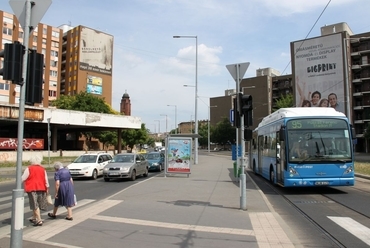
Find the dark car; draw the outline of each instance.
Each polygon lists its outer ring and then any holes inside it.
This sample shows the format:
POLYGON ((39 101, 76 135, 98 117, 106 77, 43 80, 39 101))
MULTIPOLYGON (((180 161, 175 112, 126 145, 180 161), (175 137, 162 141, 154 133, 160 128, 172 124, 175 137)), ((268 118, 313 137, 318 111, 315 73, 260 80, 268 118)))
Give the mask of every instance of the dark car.
POLYGON ((149 171, 160 171, 164 169, 165 158, 163 153, 159 152, 151 152, 146 154, 146 158, 149 164, 149 171))

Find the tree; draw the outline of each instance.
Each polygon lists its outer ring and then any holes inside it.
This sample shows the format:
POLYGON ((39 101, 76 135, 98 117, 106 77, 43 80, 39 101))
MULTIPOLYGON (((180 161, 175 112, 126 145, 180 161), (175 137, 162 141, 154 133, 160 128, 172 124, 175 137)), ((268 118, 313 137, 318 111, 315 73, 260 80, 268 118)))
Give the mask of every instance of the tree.
POLYGON ((278 109, 283 108, 293 107, 294 105, 293 99, 293 95, 291 93, 287 93, 289 94, 283 95, 278 99, 276 101, 276 108, 273 108, 273 112, 277 111, 278 109))
POLYGON ((204 124, 200 124, 198 130, 198 134, 202 137, 198 138, 199 145, 202 146, 208 146, 208 122, 207 124, 203 123, 204 124))
POLYGON ((132 150, 136 144, 143 144, 147 142, 148 140, 148 133, 144 123, 141 124, 141 129, 132 129, 124 130, 122 133, 122 138, 125 142, 126 145, 132 150))
POLYGON ((217 143, 224 146, 225 144, 229 144, 234 143, 233 141, 235 140, 236 134, 236 129, 233 127, 232 127, 230 122, 228 118, 223 118, 216 126, 213 133, 212 134, 212 140, 217 143))

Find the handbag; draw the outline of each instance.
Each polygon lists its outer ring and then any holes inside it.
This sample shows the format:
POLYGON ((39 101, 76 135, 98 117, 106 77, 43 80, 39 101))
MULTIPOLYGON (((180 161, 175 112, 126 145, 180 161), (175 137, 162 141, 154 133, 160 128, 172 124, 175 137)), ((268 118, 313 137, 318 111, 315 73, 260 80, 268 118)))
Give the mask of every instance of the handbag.
POLYGON ((47 194, 46 196, 46 200, 48 205, 53 205, 52 199, 50 194, 47 194))

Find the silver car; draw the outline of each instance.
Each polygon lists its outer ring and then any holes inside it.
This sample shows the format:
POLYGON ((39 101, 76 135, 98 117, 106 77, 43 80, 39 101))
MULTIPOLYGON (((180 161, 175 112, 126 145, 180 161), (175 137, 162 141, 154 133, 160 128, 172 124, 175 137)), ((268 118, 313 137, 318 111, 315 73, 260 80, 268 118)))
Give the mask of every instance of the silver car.
POLYGON ((111 179, 129 178, 132 181, 136 180, 136 177, 140 175, 147 177, 148 173, 149 164, 142 154, 125 153, 121 153, 114 156, 112 160, 104 167, 103 172, 104 181, 108 182, 111 179))

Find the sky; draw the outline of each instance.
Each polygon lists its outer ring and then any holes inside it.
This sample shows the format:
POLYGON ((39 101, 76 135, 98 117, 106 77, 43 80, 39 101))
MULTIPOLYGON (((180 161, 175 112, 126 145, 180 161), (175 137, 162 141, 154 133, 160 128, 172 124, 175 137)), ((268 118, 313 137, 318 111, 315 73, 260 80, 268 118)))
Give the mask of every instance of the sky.
MULTIPOLYGON (((218 0, 110 0, 106 1, 86 0, 53 0, 40 22, 57 27, 64 24, 75 26, 81 25, 107 33, 114 37, 113 60, 113 79, 112 108, 119 111, 122 95, 127 91, 131 101, 131 115, 139 117, 151 132, 164 132, 174 129, 176 118, 178 123, 194 120, 195 108, 195 87, 197 70, 198 100, 197 120, 207 120, 209 113, 209 97, 224 96, 226 89, 236 89, 236 83, 225 65, 251 62, 243 78, 255 77, 257 69, 270 67, 279 71, 282 75, 291 74, 290 42, 320 36, 320 28, 324 26, 344 22, 348 24, 354 34, 370 32, 370 0, 236 0, 232 1, 218 0), (197 36, 197 38, 186 38, 174 39, 173 36, 197 36), (196 56, 196 40, 198 44, 198 52, 196 56), (196 71, 196 57, 198 63, 196 71)), ((13 14, 9 1, 1 0, 0 9, 13 14)), ((33 0, 41 4, 44 0, 33 0)))

